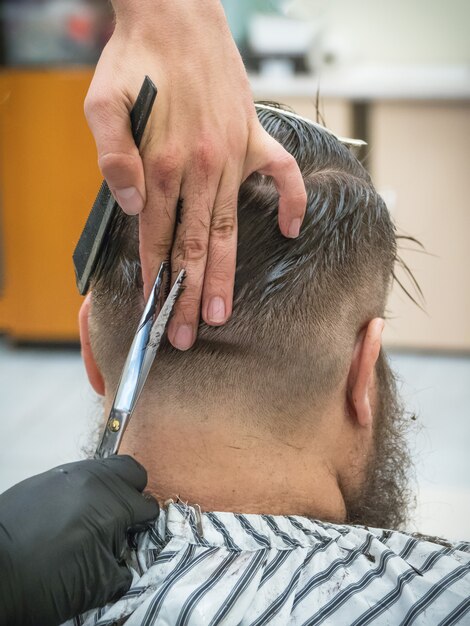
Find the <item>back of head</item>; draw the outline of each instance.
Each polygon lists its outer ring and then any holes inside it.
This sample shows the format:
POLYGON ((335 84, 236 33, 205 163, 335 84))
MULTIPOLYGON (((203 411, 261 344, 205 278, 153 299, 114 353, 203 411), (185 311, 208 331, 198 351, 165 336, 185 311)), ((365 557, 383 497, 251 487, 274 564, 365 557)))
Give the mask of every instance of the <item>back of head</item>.
MULTIPOLYGON (((358 331, 372 318, 383 316, 396 255, 395 230, 385 204, 372 185, 369 175, 348 148, 326 130, 309 122, 291 117, 281 110, 260 110, 258 114, 264 128, 295 157, 304 177, 308 198, 307 213, 298 239, 289 239, 282 237, 277 224, 277 193, 270 178, 257 174, 250 176, 240 188, 238 211, 239 238, 233 316, 224 327, 210 327, 201 322, 197 343, 190 351, 182 354, 166 343, 160 350, 147 384, 171 394, 177 405, 193 407, 237 401, 250 416, 271 428, 294 427, 305 406, 322 408, 347 372, 358 331)), ((93 311, 91 329, 93 351, 108 384, 112 389, 116 384, 143 306, 138 249, 138 219, 120 214, 108 244, 105 264, 93 287, 93 311)))

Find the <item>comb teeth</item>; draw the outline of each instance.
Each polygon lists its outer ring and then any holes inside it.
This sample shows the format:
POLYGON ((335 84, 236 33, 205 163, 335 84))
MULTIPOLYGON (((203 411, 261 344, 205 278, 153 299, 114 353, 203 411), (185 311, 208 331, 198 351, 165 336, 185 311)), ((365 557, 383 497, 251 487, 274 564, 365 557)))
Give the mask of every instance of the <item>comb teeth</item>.
POLYGON ((95 271, 101 254, 106 233, 113 216, 116 210, 116 203, 108 187, 107 183, 103 181, 79 241, 73 253, 73 259, 75 270, 77 286, 81 295, 85 294, 89 288, 91 277, 95 271))
POLYGON ((108 220, 107 226, 102 238, 100 246, 100 252, 96 257, 94 269, 89 279, 95 283, 104 276, 115 266, 116 258, 121 252, 118 246, 113 245, 113 239, 122 237, 121 232, 124 228, 128 216, 121 211, 117 205, 117 209, 113 211, 108 220))

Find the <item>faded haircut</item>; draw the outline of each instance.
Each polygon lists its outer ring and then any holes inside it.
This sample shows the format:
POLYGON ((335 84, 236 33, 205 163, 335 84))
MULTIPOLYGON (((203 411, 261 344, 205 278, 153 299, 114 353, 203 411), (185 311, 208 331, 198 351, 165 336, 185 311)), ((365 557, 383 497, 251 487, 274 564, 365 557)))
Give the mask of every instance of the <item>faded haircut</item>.
MULTIPOLYGON (((372 183, 368 173, 350 150, 325 129, 303 120, 290 117, 283 109, 257 111, 262 126, 295 157, 303 175, 307 192, 307 212, 298 239, 286 239, 279 231, 277 220, 278 195, 270 177, 253 173, 241 186, 238 204, 238 243, 233 315, 223 327, 210 327, 201 321, 197 341, 191 350, 182 354, 166 342, 161 348, 146 385, 175 395, 177 403, 208 405, 235 400, 245 407, 249 417, 274 427, 294 427, 304 408, 321 407, 336 389, 347 373, 357 335, 372 318, 384 315, 396 258, 396 232, 387 208, 372 183)), ((108 242, 102 271, 93 285, 93 301, 90 327, 94 354, 108 384, 115 388, 143 307, 137 218, 119 214, 108 242)))

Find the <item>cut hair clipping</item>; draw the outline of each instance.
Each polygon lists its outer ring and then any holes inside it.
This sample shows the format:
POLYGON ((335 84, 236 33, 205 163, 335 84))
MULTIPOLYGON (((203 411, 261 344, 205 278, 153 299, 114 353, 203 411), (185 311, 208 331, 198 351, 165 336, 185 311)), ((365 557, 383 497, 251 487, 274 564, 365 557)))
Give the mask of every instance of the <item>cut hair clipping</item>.
POLYGON ((291 111, 281 108, 259 103, 254 103, 257 110, 265 110, 284 115, 288 117, 302 121, 307 123, 326 132, 335 138, 341 143, 347 146, 359 147, 368 145, 366 141, 359 139, 348 138, 339 136, 329 129, 321 124, 310 119, 299 115, 291 111))

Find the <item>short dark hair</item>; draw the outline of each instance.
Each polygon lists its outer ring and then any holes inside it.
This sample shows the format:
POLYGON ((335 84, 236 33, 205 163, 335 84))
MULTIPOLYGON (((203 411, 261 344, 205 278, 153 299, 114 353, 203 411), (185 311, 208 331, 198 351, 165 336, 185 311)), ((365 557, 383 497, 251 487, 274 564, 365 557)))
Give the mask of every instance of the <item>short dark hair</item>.
MULTIPOLYGON (((293 118, 284 109, 258 110, 262 126, 296 158, 304 178, 308 197, 307 213, 298 239, 284 239, 277 225, 277 194, 271 178, 255 173, 241 185, 238 206, 239 233, 233 316, 223 327, 209 327, 201 321, 197 343, 189 352, 180 353, 165 342, 153 366, 161 385, 193 403, 223 396, 228 397, 242 390, 247 409, 268 415, 273 427, 280 419, 284 428, 298 418, 300 405, 320 404, 335 388, 347 370, 358 332, 374 317, 383 316, 396 258, 396 232, 385 203, 372 184, 370 176, 348 147, 326 130, 305 120, 293 118)), ((137 218, 121 215, 115 222, 102 272, 93 285, 92 346, 99 365, 112 386, 116 384, 143 306, 139 256, 137 218)))

